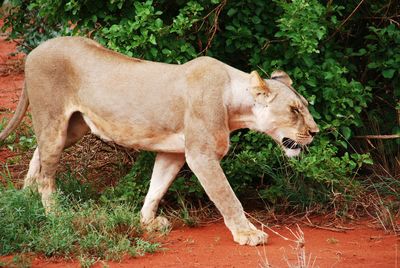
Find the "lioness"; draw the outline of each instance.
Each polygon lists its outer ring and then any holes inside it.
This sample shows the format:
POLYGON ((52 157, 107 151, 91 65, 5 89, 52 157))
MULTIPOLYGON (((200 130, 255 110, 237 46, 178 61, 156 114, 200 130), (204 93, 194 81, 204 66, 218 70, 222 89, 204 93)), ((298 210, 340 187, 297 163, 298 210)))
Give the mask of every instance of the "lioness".
POLYGON ((103 139, 127 147, 158 152, 148 192, 141 210, 142 225, 163 227, 169 223, 164 217, 156 217, 156 212, 160 201, 185 161, 198 178, 206 192, 223 216, 226 225, 232 233, 234 240, 240 244, 255 245, 266 242, 267 234, 259 230, 246 218, 241 204, 232 190, 219 163, 229 149, 229 132, 242 128, 249 128, 268 134, 281 146, 288 156, 299 155, 303 145, 308 145, 319 130, 307 108, 307 101, 291 87, 292 81, 284 71, 275 71, 268 80, 262 80, 256 71, 247 74, 210 57, 200 57, 182 65, 165 64, 131 58, 106 49, 90 39, 78 37, 60 37, 41 44, 27 56, 25 68, 25 85, 15 115, 0 136, 3 140, 18 126, 30 103, 34 130, 36 134, 38 146, 35 151, 24 184, 24 188, 36 183, 44 206, 48 211, 52 205, 51 194, 55 192, 55 174, 62 150, 72 145, 89 131, 103 139))

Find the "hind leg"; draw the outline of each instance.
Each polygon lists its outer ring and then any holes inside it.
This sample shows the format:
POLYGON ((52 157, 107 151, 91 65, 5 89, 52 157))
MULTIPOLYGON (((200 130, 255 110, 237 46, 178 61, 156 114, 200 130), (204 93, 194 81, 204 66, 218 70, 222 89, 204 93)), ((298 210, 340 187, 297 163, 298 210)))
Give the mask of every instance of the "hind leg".
MULTIPOLYGON (((66 140, 64 146, 65 148, 69 147, 73 145, 83 137, 89 130, 89 128, 84 121, 82 116, 78 111, 71 116, 68 124, 67 135, 66 140)), ((31 187, 32 185, 36 183, 41 168, 39 150, 39 146, 35 150, 32 158, 29 165, 29 169, 24 181, 24 185, 23 188, 31 187)))
POLYGON ((40 163, 39 148, 37 147, 34 152, 33 156, 30 162, 28 172, 24 180, 24 184, 23 188, 31 187, 34 183, 36 183, 37 176, 39 175, 40 169, 40 163))
POLYGON ((55 175, 61 154, 64 148, 66 139, 66 127, 60 127, 56 128, 54 124, 51 129, 47 129, 41 133, 40 138, 38 141, 38 144, 40 156, 40 170, 37 179, 38 192, 40 193, 42 200, 43 205, 46 211, 49 212, 54 203, 51 196, 56 191, 55 180, 55 175))
POLYGON ((39 175, 37 178, 38 190, 41 195, 43 204, 47 212, 50 210, 54 202, 50 196, 56 191, 55 182, 55 176, 57 168, 63 149, 73 145, 79 140, 88 132, 89 128, 83 120, 82 115, 78 112, 71 114, 69 119, 59 121, 59 124, 53 124, 51 129, 45 129, 41 135, 41 142, 38 141, 40 153, 40 170, 39 175))

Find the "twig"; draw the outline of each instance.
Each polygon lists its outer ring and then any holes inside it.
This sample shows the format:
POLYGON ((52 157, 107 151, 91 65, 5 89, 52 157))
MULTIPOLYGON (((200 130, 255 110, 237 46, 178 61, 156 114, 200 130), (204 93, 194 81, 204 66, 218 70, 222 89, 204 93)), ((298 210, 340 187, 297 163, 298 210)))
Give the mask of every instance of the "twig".
POLYGON ((296 242, 297 242, 297 241, 286 237, 280 234, 272 229, 268 226, 263 223, 255 218, 248 213, 246 212, 244 213, 250 218, 255 221, 263 227, 261 228, 266 228, 270 231, 274 233, 276 235, 287 241, 296 242))
POLYGON ((285 39, 269 40, 265 42, 265 43, 261 49, 261 50, 265 50, 269 48, 268 47, 271 45, 269 44, 276 43, 280 43, 288 41, 290 39, 285 38, 287 39, 285 39))
POLYGON ((308 217, 309 216, 305 215, 307 222, 302 222, 308 226, 319 229, 327 230, 337 232, 346 232, 346 230, 352 230, 355 228, 348 227, 344 227, 342 226, 338 227, 334 227, 322 226, 316 225, 313 223, 311 221, 308 217))
POLYGON ((27 50, 32 51, 33 49, 34 48, 21 42, 16 39, 12 39, 11 38, 12 42, 14 42, 19 46, 25 47, 27 50))
MULTIPOLYGON (((220 14, 227 2, 227 0, 223 0, 213 11, 215 11, 215 13, 213 25, 210 30, 211 35, 208 39, 206 47, 199 53, 202 53, 206 51, 211 47, 211 43, 214 38, 216 33, 218 29, 218 19, 220 14)), ((205 19, 213 12, 211 12, 204 18, 202 19, 205 19)))
POLYGON ((400 135, 398 134, 392 134, 390 135, 369 135, 359 136, 355 136, 352 138, 361 139, 378 139, 382 140, 387 139, 395 139, 400 138, 400 135))
POLYGON ((342 228, 331 227, 321 226, 310 223, 305 222, 301 222, 304 224, 310 227, 318 229, 327 230, 335 232, 340 232, 345 233, 347 229, 351 230, 355 228, 342 227, 344 228, 340 227, 342 228))

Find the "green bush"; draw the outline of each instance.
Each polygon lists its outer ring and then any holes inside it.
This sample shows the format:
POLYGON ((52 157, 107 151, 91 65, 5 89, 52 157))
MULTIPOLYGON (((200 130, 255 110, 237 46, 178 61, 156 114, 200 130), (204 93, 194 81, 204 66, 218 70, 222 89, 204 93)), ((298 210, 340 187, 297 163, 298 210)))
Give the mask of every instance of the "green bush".
POLYGON ((260 133, 248 132, 243 135, 239 133, 232 137, 232 152, 223 162, 223 167, 235 191, 244 197, 249 197, 248 193, 253 188, 257 191, 259 196, 266 201, 275 205, 277 209, 285 209, 289 207, 298 207, 304 209, 311 205, 329 204, 334 193, 342 193, 351 198, 350 194, 360 191, 358 182, 353 180, 354 175, 363 163, 370 163, 369 155, 351 154, 346 153, 337 157, 338 149, 327 141, 319 141, 319 146, 311 146, 306 153, 295 159, 288 159, 273 143, 269 138, 260 133), (255 148, 254 143, 260 146, 255 148))
MULTIPOLYGON (((398 133, 400 51, 400 31, 394 20, 397 10, 396 3, 381 0, 363 2, 360 9, 355 2, 344 1, 294 0, 290 1, 280 0, 269 1, 259 0, 226 1, 212 0, 171 1, 163 0, 134 1, 130 0, 86 1, 66 0, 13 0, 14 8, 5 20, 5 27, 12 26, 11 38, 23 38, 23 49, 29 50, 50 37, 61 35, 84 35, 94 38, 107 47, 130 56, 170 63, 183 63, 199 55, 210 55, 244 71, 258 69, 266 72, 266 76, 276 69, 283 69, 293 78, 295 88, 310 101, 310 110, 322 131, 307 153, 297 160, 289 160, 282 156, 282 152, 267 138, 251 131, 242 131, 232 135, 232 149, 223 162, 224 169, 235 191, 243 196, 251 189, 255 189, 263 200, 276 204, 299 204, 304 207, 317 203, 325 205, 332 204, 333 194, 341 194, 351 198, 361 187, 354 179, 362 165, 372 163, 368 155, 358 154, 349 140, 355 135, 371 132, 371 127, 363 127, 365 121, 378 117, 377 124, 385 134, 398 133)), ((103 200, 111 200, 115 197, 125 201, 142 201, 153 161, 139 160, 127 177, 123 178, 120 184, 103 195, 103 200)), ((191 174, 183 173, 174 183, 170 192, 183 191, 193 194, 197 198, 203 196, 203 192, 191 174)), ((395 140, 390 147, 391 155, 398 153, 398 145, 395 140)), ((390 157, 388 161, 396 165, 394 158, 390 157)))

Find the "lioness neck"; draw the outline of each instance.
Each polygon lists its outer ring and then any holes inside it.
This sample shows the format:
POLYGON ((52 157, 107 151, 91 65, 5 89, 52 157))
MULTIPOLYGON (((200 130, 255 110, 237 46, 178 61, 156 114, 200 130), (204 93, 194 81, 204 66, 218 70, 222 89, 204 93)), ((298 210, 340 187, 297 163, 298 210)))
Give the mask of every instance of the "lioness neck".
POLYGON ((250 75, 230 67, 228 70, 231 80, 230 86, 225 89, 225 93, 224 100, 225 104, 228 109, 229 125, 230 130, 232 131, 243 128, 249 128, 253 129, 255 125, 255 119, 253 111, 254 100, 248 89, 249 87, 250 75))

